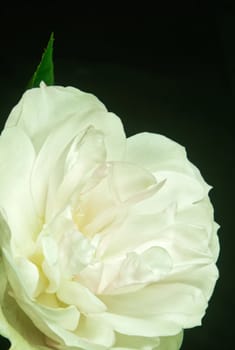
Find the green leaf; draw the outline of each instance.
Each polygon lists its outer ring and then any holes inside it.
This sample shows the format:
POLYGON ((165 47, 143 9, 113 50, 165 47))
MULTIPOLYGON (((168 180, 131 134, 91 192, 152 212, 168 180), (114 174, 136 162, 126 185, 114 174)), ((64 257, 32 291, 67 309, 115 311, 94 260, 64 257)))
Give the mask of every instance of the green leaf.
POLYGON ((27 90, 28 89, 35 87, 39 87, 41 81, 44 81, 46 85, 53 85, 54 83, 54 72, 53 55, 53 51, 54 33, 52 32, 47 46, 42 56, 41 61, 38 66, 33 76, 27 86, 27 90))

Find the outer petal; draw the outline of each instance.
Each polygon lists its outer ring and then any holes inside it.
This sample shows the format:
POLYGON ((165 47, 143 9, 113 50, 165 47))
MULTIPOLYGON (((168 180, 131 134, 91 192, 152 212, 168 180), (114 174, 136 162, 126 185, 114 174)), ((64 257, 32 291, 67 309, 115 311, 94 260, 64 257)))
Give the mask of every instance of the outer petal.
POLYGON ((181 346, 183 337, 183 333, 181 331, 179 334, 167 337, 159 337, 151 338, 136 336, 132 336, 132 337, 125 335, 117 333, 115 346, 111 349, 114 350, 142 350, 146 349, 153 350, 179 350, 181 346))
MULTIPOLYGON (((168 284, 163 281, 148 286, 133 293, 129 293, 125 295, 104 295, 100 296, 101 300, 106 304, 110 314, 103 314, 103 320, 113 325, 114 329, 123 334, 135 335, 152 336, 172 335, 179 332, 183 328, 189 328, 201 324, 201 319, 207 305, 207 301, 201 291, 201 290, 195 287, 176 282, 168 284), (147 325, 149 320, 151 320, 151 325, 147 325)), ((98 319, 101 316, 97 315, 98 319)))
POLYGON ((89 317, 84 317, 81 321, 80 326, 77 333, 81 338, 86 339, 90 342, 94 344, 102 345, 103 346, 109 348, 114 344, 115 340, 115 335, 113 329, 110 325, 99 323, 98 325, 96 319, 91 316, 87 316, 89 317))
POLYGON ((77 89, 69 87, 65 88, 58 86, 47 87, 45 84, 41 84, 41 87, 32 89, 26 91, 17 106, 15 106, 10 114, 6 123, 6 127, 11 127, 17 125, 23 128, 26 132, 34 141, 37 150, 50 132, 59 123, 76 112, 81 116, 81 115, 89 113, 94 110, 106 111, 105 107, 93 94, 86 94, 77 89))
POLYGON ((134 336, 130 336, 124 335, 120 333, 116 333, 116 341, 114 346, 111 350, 135 350, 142 349, 140 350, 149 349, 149 350, 158 349, 160 342, 160 338, 158 337, 148 337, 134 336))
POLYGON ((145 317, 139 318, 137 317, 125 316, 115 313, 105 313, 102 315, 96 315, 92 317, 98 322, 101 322, 110 326, 117 332, 131 336, 135 336, 137 335, 147 337, 151 337, 166 336, 177 334, 182 328, 169 318, 169 319, 162 318, 162 315, 158 316, 145 317))
POLYGON ((46 346, 45 337, 34 325, 32 322, 18 306, 13 298, 9 296, 7 291, 4 298, 2 302, 2 310, 0 310, 0 315, 1 333, 5 336, 10 339, 12 345, 10 349, 13 350, 19 350, 23 349, 28 350, 50 350, 50 348, 46 346))
POLYGON ((131 161, 142 166, 155 173, 160 170, 168 171, 172 171, 184 173, 198 178, 203 184, 204 182, 199 172, 189 161, 186 154, 185 148, 176 142, 162 135, 158 134, 148 133, 146 132, 137 134, 127 139, 126 160, 131 161))
POLYGON ((114 147, 108 147, 108 152, 112 151, 114 159, 124 150, 119 148, 120 144, 124 139, 124 133, 121 120, 112 113, 108 113, 104 105, 93 95, 71 87, 51 86, 48 87, 43 83, 40 88, 36 88, 26 91, 19 103, 12 111, 8 118, 6 125, 7 128, 16 125, 20 126, 29 136, 32 140, 36 150, 39 150, 49 134, 54 131, 56 127, 75 115, 79 126, 80 131, 89 125, 92 125, 106 134, 108 143, 114 147))
MULTIPOLYGON (((178 172, 170 171, 160 171, 155 173, 156 178, 158 182, 165 181, 163 186, 162 186, 161 190, 144 202, 140 202, 136 207, 136 211, 142 213, 154 213, 159 212, 173 205, 177 206, 177 211, 185 210, 189 206, 197 202, 202 200, 208 196, 208 192, 209 188, 206 184, 199 181, 193 176, 186 174, 178 172)), ((209 217, 207 221, 211 221, 209 217)))
POLYGON ((24 132, 19 127, 14 127, 4 131, 1 136, 0 141, 0 208, 3 208, 7 221, 10 227, 12 236, 14 249, 24 254, 30 253, 34 244, 33 240, 39 226, 39 220, 35 212, 29 185, 31 173, 35 156, 34 150, 30 140, 24 132), (23 204, 24 215, 23 216, 18 204, 23 204))
MULTIPOLYGON (((0 306, 0 333, 4 336, 10 339, 12 345, 10 349, 13 350, 19 350, 23 349, 28 350, 50 350, 46 345, 44 335, 34 326, 32 322, 23 312, 18 306, 13 298, 9 295, 9 291, 6 273, 3 263, 2 256, 0 258, 0 306)), ((1 232, 3 227, 1 224, 1 232)))
POLYGON ((180 333, 174 336, 162 337, 160 337, 160 343, 158 348, 156 349, 159 350, 176 350, 180 349, 182 344, 183 338, 183 332, 180 332, 180 333))
POLYGON ((105 149, 107 154, 106 160, 118 160, 122 159, 125 147, 125 135, 122 124, 119 118, 112 113, 108 113, 102 103, 97 100, 94 96, 72 88, 52 87, 41 86, 41 88, 33 89, 26 92, 21 100, 10 115, 6 124, 7 129, 13 125, 16 125, 26 133, 31 140, 37 154, 37 158, 32 173, 31 182, 31 186, 34 202, 37 209, 37 213, 44 219, 46 198, 49 187, 48 180, 50 176, 52 179, 51 183, 54 183, 55 179, 59 180, 58 187, 63 180, 65 173, 64 161, 61 158, 76 137, 77 144, 82 139, 86 131, 90 126, 102 132, 103 136, 105 149))

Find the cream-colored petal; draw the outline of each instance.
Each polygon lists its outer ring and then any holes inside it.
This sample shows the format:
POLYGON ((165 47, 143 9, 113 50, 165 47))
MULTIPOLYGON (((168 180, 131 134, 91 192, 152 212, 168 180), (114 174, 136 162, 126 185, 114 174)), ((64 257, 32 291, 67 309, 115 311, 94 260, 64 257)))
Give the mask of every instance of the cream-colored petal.
POLYGON ((108 177, 109 176, 110 185, 116 196, 121 202, 125 202, 129 200, 133 197, 137 195, 141 192, 143 192, 156 185, 156 181, 153 175, 149 172, 144 169, 139 167, 134 164, 122 162, 115 162, 110 164, 108 177))
POLYGON ((7 130, 11 130, 15 126, 25 132, 31 140, 38 156, 32 176, 32 186, 33 196, 38 213, 42 218, 44 217, 45 201, 47 190, 47 180, 58 158, 71 140, 77 135, 87 129, 87 127, 92 126, 104 133, 104 141, 108 159, 121 159, 124 151, 125 143, 125 136, 122 124, 119 118, 108 112, 102 103, 94 96, 69 87, 67 88, 53 86, 49 87, 42 85, 41 87, 29 90, 25 93, 17 106, 12 111, 7 121, 6 126, 7 130))
POLYGON ((43 144, 39 150, 37 156, 32 172, 31 181, 32 193, 37 211, 45 221, 47 202, 47 198, 49 190, 50 180, 54 171, 59 183, 53 184, 58 186, 63 179, 64 173, 64 164, 61 158, 66 149, 75 136, 82 138, 85 131, 82 127, 80 130, 79 119, 73 115, 55 125, 54 128, 46 138, 43 144), (58 160, 60 160, 59 167, 56 166, 58 160))
POLYGON ((69 148, 68 152, 66 156, 64 167, 64 173, 66 174, 72 170, 76 166, 81 162, 81 167, 87 168, 87 169, 91 168, 95 164, 99 164, 105 160, 106 156, 106 150, 104 144, 104 135, 102 131, 94 128, 93 126, 89 126, 86 130, 82 138, 75 138, 69 148))
POLYGON ((115 195, 110 187, 109 179, 107 174, 109 171, 109 164, 105 164, 100 167, 94 172, 89 180, 87 185, 83 188, 82 192, 78 192, 78 195, 74 197, 72 206, 74 210, 74 220, 82 233, 87 236, 90 237, 94 236, 97 232, 102 232, 104 228, 109 226, 111 222, 113 222, 120 213, 122 214, 122 208, 120 208, 120 204, 115 196, 115 195))
POLYGON ((148 172, 141 168, 135 166, 135 165, 118 162, 107 163, 99 167, 92 175, 88 182, 91 184, 91 187, 80 192, 74 205, 75 209, 74 214, 74 219, 82 232, 86 235, 91 236, 98 232, 102 232, 106 229, 110 231, 110 226, 113 222, 116 226, 117 221, 121 222, 127 213, 130 205, 143 200, 159 190, 161 190, 162 183, 157 184, 154 177, 148 172))
POLYGON ((102 280, 103 270, 103 263, 97 263, 95 264, 91 264, 89 265, 80 272, 78 278, 79 282, 83 284, 85 287, 89 288, 89 289, 92 293, 97 294, 102 280))
POLYGON ((57 242, 53 239, 53 237, 48 234, 44 234, 39 238, 38 242, 41 242, 41 252, 44 259, 41 266, 44 273, 48 280, 48 286, 46 290, 47 292, 52 293, 56 292, 59 286, 61 277, 61 272, 59 266, 59 250, 57 242))
POLYGON ((11 343, 11 350, 19 350, 23 349, 28 350, 50 350, 46 345, 44 335, 36 328, 32 322, 23 312, 16 303, 14 299, 9 295, 9 290, 7 285, 6 272, 3 263, 2 258, 0 258, 0 277, 1 275, 0 284, 0 333, 9 339, 11 343))
POLYGON ((50 265, 46 260, 44 261, 43 262, 41 266, 43 272, 48 281, 48 285, 45 291, 49 293, 55 293, 57 290, 60 284, 61 277, 61 273, 58 264, 50 265))
MULTIPOLYGON (((110 226, 100 243, 98 254, 106 257, 126 252, 136 248, 140 245, 151 241, 155 241, 157 246, 163 244, 163 247, 171 245, 180 244, 177 242, 187 239, 179 251, 187 247, 192 251, 192 246, 189 242, 190 237, 193 241, 195 246, 201 247, 202 245, 207 243, 211 236, 216 235, 211 233, 213 220, 213 216, 210 210, 210 206, 206 209, 207 204, 202 206, 208 214, 199 214, 203 211, 200 207, 199 199, 205 195, 202 187, 191 178, 186 177, 184 184, 181 178, 183 191, 178 191, 177 186, 170 185, 168 180, 156 194, 142 202, 137 203, 129 212, 128 217, 121 222, 119 226, 110 226), (190 229, 193 233, 197 229, 197 234, 190 233, 186 236, 185 231, 190 232, 190 229), (172 203, 172 198, 176 200, 176 204, 172 203), (184 220, 184 212, 188 214, 184 220), (169 233, 164 233, 167 228, 169 233), (173 197, 171 197, 170 193, 173 193, 173 197), (195 219, 193 217, 195 211, 195 219), (180 228, 182 226, 182 233, 180 228)), ((205 253, 209 253, 208 245, 203 248, 205 253)))
POLYGON ((28 296, 25 289, 25 286, 17 273, 15 264, 10 255, 6 250, 3 250, 6 271, 12 290, 11 294, 17 302, 20 307, 28 316, 36 326, 39 330, 48 336, 53 338, 54 336, 50 329, 50 324, 54 323, 62 329, 72 330, 76 329, 78 324, 80 315, 79 311, 75 307, 71 306, 66 308, 56 308, 48 307, 44 305, 40 305, 37 301, 30 298, 28 296))
MULTIPOLYGON (((107 350, 106 346, 95 343, 94 343, 88 339, 84 338, 73 332, 68 331, 64 329, 59 328, 56 324, 57 323, 51 323, 50 326, 51 331, 55 334, 58 339, 57 341, 51 340, 51 339, 47 341, 49 345, 53 348, 61 350, 75 350, 79 349, 92 350, 107 350)), ((93 335, 91 331, 91 336, 93 335)), ((105 341, 109 340, 110 336, 109 338, 105 341)), ((107 328, 111 328, 109 327, 107 326, 107 328)))
POLYGON ((196 264, 200 263, 209 264, 213 262, 214 258, 209 246, 208 236, 208 232, 202 227, 198 227, 193 225, 176 224, 173 226, 167 228, 161 232, 158 236, 156 240, 160 246, 164 248, 168 251, 174 262, 175 267, 185 266, 189 264, 196 264))
MULTIPOLYGON (((131 328, 132 320, 133 317, 133 325, 136 323, 135 319, 143 320, 147 320, 152 317, 156 319, 155 327, 157 328, 160 333, 154 335, 160 336, 174 334, 174 333, 178 327, 179 329, 193 327, 201 324, 201 319, 203 316, 207 305, 207 301, 200 289, 186 284, 176 282, 171 284, 167 283, 163 281, 149 285, 144 288, 132 293, 116 295, 104 295, 100 296, 101 300, 106 304, 109 311, 112 315, 112 319, 115 320, 115 315, 122 315, 123 319, 127 318, 131 328), (165 327, 166 322, 171 322, 175 326, 173 333, 169 332, 168 324, 166 328, 165 327)), ((120 333, 130 334, 123 329, 120 333)))
POLYGON ((79 322, 80 314, 76 307, 72 306, 66 307, 61 307, 55 308, 48 306, 39 304, 35 302, 33 303, 26 300, 18 299, 16 295, 15 298, 20 306, 38 328, 44 333, 50 336, 51 332, 51 325, 56 324, 58 328, 62 330, 73 331, 77 328, 79 322))
POLYGON ((170 171, 159 171, 155 173, 155 175, 158 182, 164 181, 164 184, 160 190, 155 194, 144 201, 137 204, 136 209, 137 212, 151 214, 149 213, 159 212, 169 207, 170 205, 175 204, 177 207, 177 211, 185 210, 189 206, 195 203, 204 199, 208 194, 209 187, 203 184, 193 177, 178 172, 170 171))
POLYGON ((58 261, 58 257, 59 253, 58 250, 58 246, 55 240, 49 235, 44 235, 42 238, 42 251, 45 259, 49 266, 51 266, 55 265, 58 261))
POLYGON ((116 337, 116 341, 114 346, 111 350, 147 350, 145 349, 152 350, 179 350, 181 346, 183 337, 183 333, 181 331, 180 333, 172 336, 164 337, 147 337, 133 336, 129 336, 122 334, 117 333, 116 337))
POLYGON ((215 287, 215 283, 218 278, 218 270, 214 262, 203 262, 199 261, 194 261, 190 264, 187 264, 177 267, 173 270, 169 274, 165 279, 165 283, 176 283, 180 282, 181 283, 190 285, 195 287, 201 290, 206 300, 209 300, 215 287))
POLYGON ((95 246, 93 246, 91 241, 89 240, 77 230, 75 230, 70 232, 66 232, 62 238, 59 243, 59 259, 60 269, 62 274, 65 279, 69 279, 79 274, 80 271, 87 265, 92 262, 95 252, 95 246))
POLYGON ((97 256, 107 259, 111 259, 115 256, 119 255, 123 255, 131 251, 135 250, 139 247, 154 242, 158 245, 158 238, 162 231, 169 227, 171 227, 174 222, 175 211, 175 207, 171 205, 171 207, 159 213, 147 215, 136 214, 134 209, 129 210, 128 215, 118 224, 115 223, 108 228, 102 238, 97 251, 97 256))
POLYGON ((2 307, 5 294, 7 287, 7 277, 3 262, 2 255, 1 253, 0 258, 0 277, 1 275, 0 282, 0 323, 0 332, 3 336, 8 337, 9 337, 9 331, 7 325, 7 324, 2 313, 2 307))
POLYGON ((160 343, 160 338, 158 337, 150 337, 132 336, 128 336, 123 334, 117 333, 116 334, 116 340, 112 350, 125 350, 129 349, 136 350, 144 350, 146 349, 151 350, 158 349, 158 347, 160 343))
POLYGON ((91 343, 91 344, 95 344, 103 346, 109 349, 114 344, 115 340, 115 335, 113 330, 111 326, 106 324, 98 323, 97 324, 97 320, 92 317, 94 316, 83 316, 79 325, 79 327, 76 333, 80 337, 85 340, 91 343))
POLYGON ((105 146, 107 150, 107 158, 112 160, 121 159, 125 145, 125 136, 121 122, 119 118, 112 114, 107 112, 103 104, 94 96, 73 88, 54 87, 49 87, 42 85, 41 88, 37 88, 29 90, 25 93, 18 105, 14 108, 8 119, 6 126, 8 128, 17 125, 25 131, 31 139, 36 150, 39 155, 32 174, 32 184, 33 198, 39 214, 43 220, 45 213, 45 202, 48 189, 47 184, 48 178, 57 160, 61 153, 73 138, 88 127, 92 125, 103 132, 105 146))
POLYGON ((216 262, 218 258, 220 250, 219 242, 219 238, 217 234, 217 232, 220 227, 217 223, 214 223, 209 242, 209 248, 213 255, 215 263, 216 262))
POLYGON ((77 282, 69 281, 63 281, 57 293, 58 298, 63 302, 69 305, 73 305, 77 306, 80 312, 88 314, 91 313, 104 312, 106 309, 106 305, 87 288, 77 282))
POLYGON ((166 336, 173 335, 177 333, 181 330, 180 326, 169 317, 155 316, 151 316, 147 317, 145 316, 140 318, 132 316, 128 316, 115 313, 109 313, 107 312, 103 314, 96 314, 92 316, 97 322, 101 322, 110 326, 116 331, 120 333, 132 336, 132 335, 137 336, 151 337, 166 336))
POLYGON ((191 225, 203 228, 208 232, 208 236, 212 235, 213 225, 214 227, 213 218, 213 208, 207 196, 205 198, 199 201, 193 203, 185 208, 181 210, 178 210, 175 217, 176 223, 191 225))
POLYGON ((14 127, 3 131, 0 140, 0 206, 3 211, 11 231, 10 234, 12 242, 12 247, 17 254, 28 255, 31 251, 33 249, 35 236, 37 232, 40 222, 35 212, 30 189, 30 177, 35 157, 35 154, 30 140, 26 134, 18 127, 14 127))
POLYGON ((25 258, 20 257, 15 259, 14 260, 14 265, 19 278, 23 283, 25 291, 29 297, 30 298, 34 298, 35 295, 38 287, 39 281, 39 272, 37 266, 25 258))
POLYGON ((47 196, 47 203, 46 214, 47 220, 62 209, 70 201, 72 194, 76 191, 81 191, 87 184, 92 174, 97 167, 106 160, 106 150, 104 144, 104 135, 93 127, 88 127, 83 136, 79 135, 74 139, 65 154, 64 159, 59 159, 57 163, 59 167, 64 166, 62 170, 57 168, 57 165, 50 177, 47 196))
POLYGON ((148 283, 152 283, 160 280, 170 273, 172 266, 172 261, 166 250, 156 246, 153 246, 137 253, 133 252, 127 253, 126 257, 122 260, 112 264, 104 264, 99 289, 99 293, 104 294, 123 294, 145 287, 148 283), (105 281, 101 280, 105 279, 105 281))
POLYGON ((183 332, 181 332, 177 334, 172 336, 160 337, 160 343, 158 347, 157 346, 157 350, 179 350, 181 347, 183 340, 183 332))
POLYGON ((92 112, 93 110, 105 112, 106 110, 104 106, 94 95, 85 93, 77 89, 69 87, 66 88, 57 86, 47 86, 43 83, 40 88, 31 89, 26 91, 17 106, 11 112, 6 123, 6 127, 11 127, 17 125, 24 129, 33 141, 36 149, 39 149, 49 133, 54 129, 56 125, 67 118, 69 116, 76 113, 80 119, 85 115, 92 112))
POLYGON ((140 133, 130 137, 127 140, 126 154, 125 159, 130 162, 137 164, 144 167, 150 171, 155 173, 159 171, 171 171, 183 173, 197 178, 200 182, 205 183, 201 176, 198 170, 188 161, 186 152, 184 147, 178 143, 162 135, 145 132, 144 133, 140 133))

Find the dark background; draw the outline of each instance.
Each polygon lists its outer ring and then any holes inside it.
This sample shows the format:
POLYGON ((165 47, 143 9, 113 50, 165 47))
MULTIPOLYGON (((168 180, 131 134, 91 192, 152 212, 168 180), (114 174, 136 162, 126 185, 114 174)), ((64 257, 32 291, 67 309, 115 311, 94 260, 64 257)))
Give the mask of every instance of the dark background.
MULTIPOLYGON (((233 337, 234 325, 234 233, 233 226, 234 206, 232 200, 234 196, 234 125, 235 63, 235 17, 232 6, 228 3, 210 6, 205 2, 200 7, 199 2, 190 2, 174 9, 170 7, 162 11, 148 8, 148 13, 141 8, 136 12, 121 8, 106 9, 107 13, 103 11, 99 11, 91 4, 90 8, 71 8, 71 4, 62 8, 55 2, 48 3, 41 14, 35 4, 27 5, 21 4, 19 8, 10 4, 0 10, 0 111, 2 128, 10 110, 19 98, 40 59, 42 51, 46 44, 52 30, 55 34, 55 49, 54 54, 56 83, 60 85, 71 85, 95 94, 105 103, 108 108, 122 118, 128 136, 143 131, 149 131, 163 134, 186 146, 189 159, 200 169, 207 182, 212 185, 211 199, 215 208, 215 219, 222 226, 219 232, 221 248, 218 264, 220 272, 220 277, 201 327, 186 330, 182 350, 215 350, 229 347, 229 339, 233 337)), ((8 349, 8 343, 1 339, 0 350, 8 349)))

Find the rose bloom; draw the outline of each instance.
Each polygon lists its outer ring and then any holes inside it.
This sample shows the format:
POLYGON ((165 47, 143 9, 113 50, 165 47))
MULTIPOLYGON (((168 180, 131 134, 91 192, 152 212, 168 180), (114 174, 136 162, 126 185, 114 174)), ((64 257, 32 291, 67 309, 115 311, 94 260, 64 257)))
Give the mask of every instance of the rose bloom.
POLYGON ((80 349, 95 350, 112 349, 175 350, 181 347, 183 329, 200 325, 219 273, 215 265, 218 254, 217 224, 213 220, 213 209, 208 196, 209 187, 204 181, 198 169, 187 160, 185 149, 177 143, 161 135, 149 133, 142 133, 126 138, 120 118, 107 111, 104 105, 94 96, 71 87, 47 86, 42 83, 40 87, 28 90, 11 112, 0 138, 0 238, 1 246, 0 267, 0 333, 11 340, 13 350, 76 350, 80 349))

